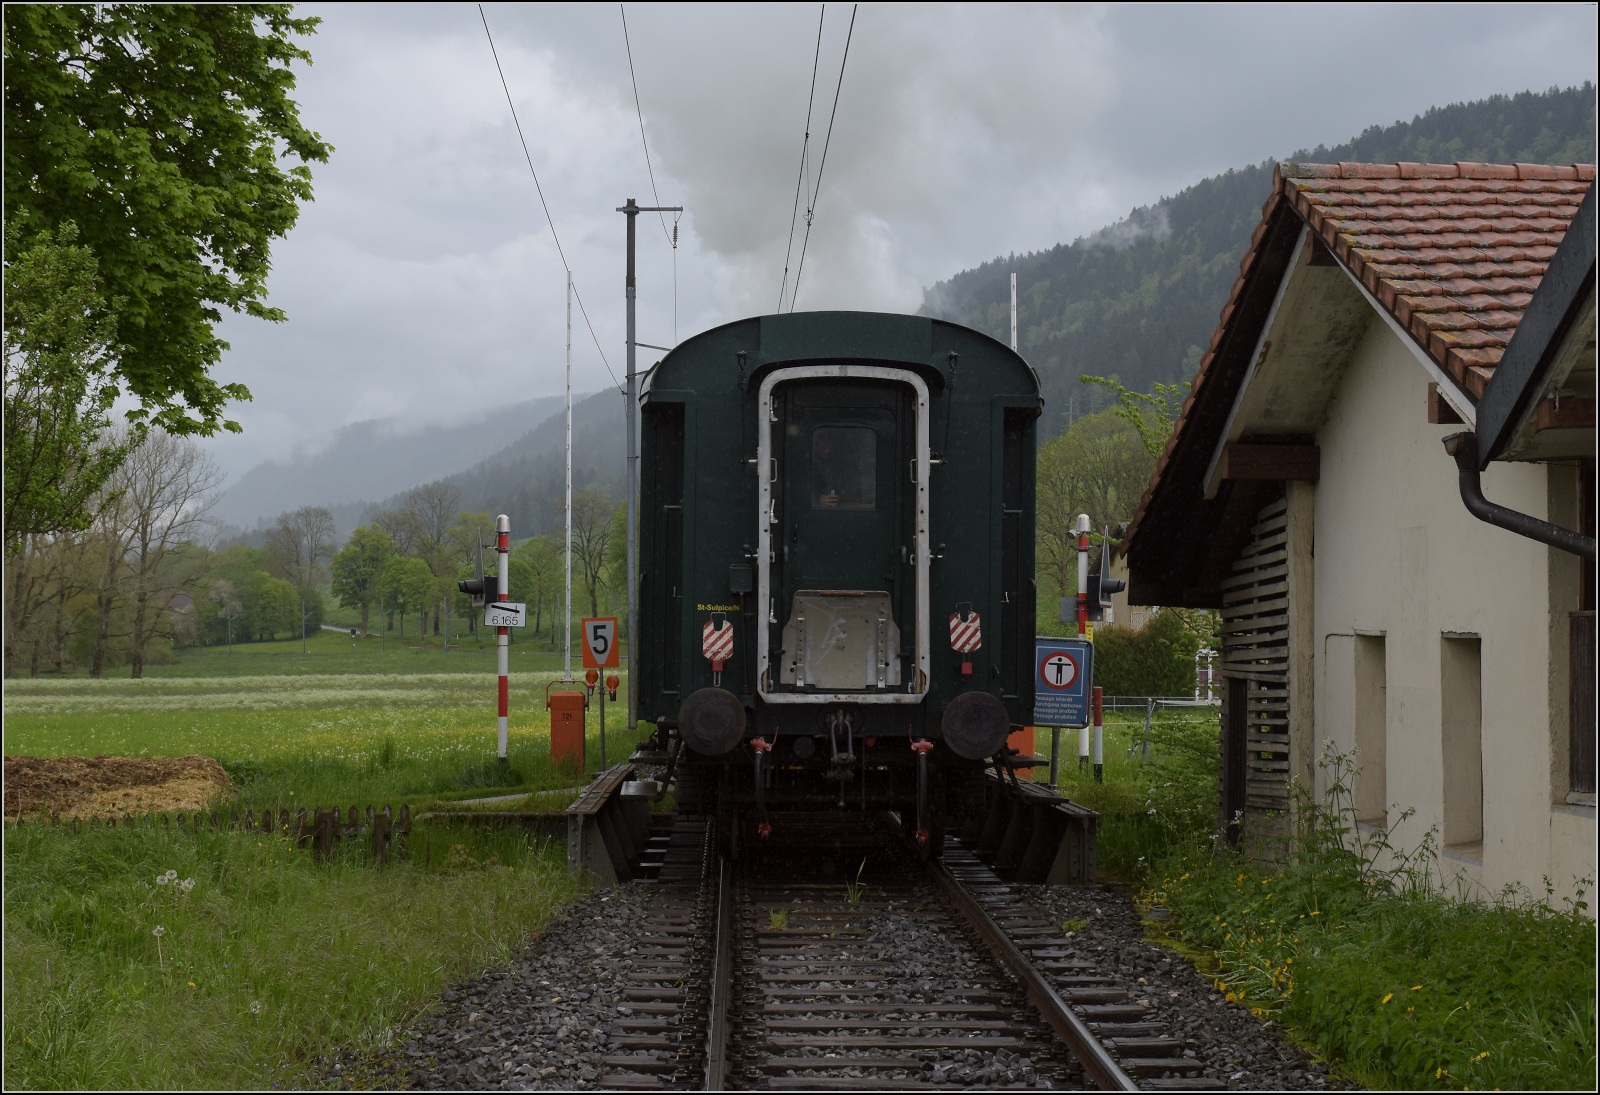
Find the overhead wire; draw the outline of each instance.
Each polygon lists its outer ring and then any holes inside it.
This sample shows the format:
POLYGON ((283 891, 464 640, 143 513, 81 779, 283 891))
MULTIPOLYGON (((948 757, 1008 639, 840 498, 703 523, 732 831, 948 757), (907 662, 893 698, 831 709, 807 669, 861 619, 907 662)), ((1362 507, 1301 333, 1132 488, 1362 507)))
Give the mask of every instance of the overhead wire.
MULTIPOLYGON (((783 301, 788 282, 789 266, 802 186, 807 178, 807 169, 810 128, 819 62, 826 5, 822 3, 819 15, 819 24, 805 127, 794 201, 791 216, 791 223, 785 258, 777 311, 781 313, 783 309, 783 301)), ((807 187, 808 218, 812 200, 807 187)))
POLYGON ((820 188, 838 104, 857 12, 859 5, 852 6, 852 16, 843 53, 835 95, 822 155, 819 164, 815 186, 812 190, 810 204, 807 211, 806 230, 799 262, 797 266, 794 291, 791 297, 790 312, 795 310, 817 197, 820 193, 820 188))
POLYGON ((572 292, 578 304, 586 326, 606 368, 619 392, 625 391, 611 366, 589 318, 562 246, 546 199, 533 164, 527 142, 513 103, 511 95, 481 3, 477 6, 515 126, 554 242, 565 271, 572 281, 572 292))
MULTIPOLYGON (((625 5, 619 3, 623 31, 642 144, 654 200, 657 207, 662 204, 654 177, 642 115, 642 111, 631 49, 631 43, 626 22, 625 5)), ((677 343, 677 274, 676 263, 678 216, 674 217, 674 223, 669 233, 662 212, 657 209, 658 219, 672 251, 673 269, 673 342, 677 343)))

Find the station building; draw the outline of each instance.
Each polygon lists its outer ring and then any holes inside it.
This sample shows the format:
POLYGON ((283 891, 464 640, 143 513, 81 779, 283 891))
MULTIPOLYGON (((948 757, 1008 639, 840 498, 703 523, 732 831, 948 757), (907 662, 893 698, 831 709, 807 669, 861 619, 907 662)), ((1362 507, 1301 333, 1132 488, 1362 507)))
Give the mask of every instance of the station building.
POLYGON ((1219 825, 1231 838, 1268 841, 1286 832, 1296 806, 1292 782, 1327 801, 1330 755, 1356 753, 1350 804, 1363 827, 1388 829, 1394 846, 1410 849, 1435 830, 1443 881, 1483 897, 1515 884, 1542 896, 1547 877, 1561 898, 1597 875, 1595 780, 1595 209, 1593 165, 1282 164, 1174 432, 1119 549, 1129 562, 1131 603, 1220 608, 1224 630, 1219 825), (1499 526, 1468 511, 1472 494, 1480 512, 1498 514, 1499 526))

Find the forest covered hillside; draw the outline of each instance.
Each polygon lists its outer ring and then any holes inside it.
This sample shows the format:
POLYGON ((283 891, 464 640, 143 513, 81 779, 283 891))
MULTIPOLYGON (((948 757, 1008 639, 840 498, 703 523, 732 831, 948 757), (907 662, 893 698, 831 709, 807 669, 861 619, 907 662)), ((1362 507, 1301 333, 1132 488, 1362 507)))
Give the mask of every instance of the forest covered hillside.
MULTIPOLYGON (((1152 383, 1187 380, 1197 368, 1270 189, 1274 160, 1208 178, 1089 236, 1024 255, 997 258, 926 289, 921 313, 966 324, 1002 339, 1009 339, 1009 274, 1018 274, 1018 335, 1021 352, 1039 371, 1047 403, 1040 442, 1064 430, 1076 395, 1080 414, 1101 408, 1109 398, 1105 389, 1078 383, 1082 374, 1114 376, 1131 389, 1147 391, 1152 383)), ((1297 151, 1282 158, 1307 162, 1524 162, 1558 164, 1595 163, 1595 87, 1587 83, 1580 87, 1504 96, 1434 108, 1408 122, 1371 127, 1345 144, 1297 151)))

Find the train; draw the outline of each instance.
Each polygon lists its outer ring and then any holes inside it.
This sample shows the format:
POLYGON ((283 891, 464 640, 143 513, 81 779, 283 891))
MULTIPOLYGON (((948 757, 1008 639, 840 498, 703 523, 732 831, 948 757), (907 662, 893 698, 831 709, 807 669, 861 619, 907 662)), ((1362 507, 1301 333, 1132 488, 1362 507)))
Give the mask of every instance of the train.
POLYGON ((674 769, 679 809, 716 814, 737 839, 761 841, 788 811, 895 810, 930 855, 939 853, 945 824, 992 765, 998 773, 1017 762, 1007 737, 1032 722, 1036 424, 1043 406, 1037 374, 1013 349, 980 331, 930 317, 852 311, 765 315, 724 324, 685 340, 647 371, 640 395, 637 713, 657 728, 652 746, 674 769))

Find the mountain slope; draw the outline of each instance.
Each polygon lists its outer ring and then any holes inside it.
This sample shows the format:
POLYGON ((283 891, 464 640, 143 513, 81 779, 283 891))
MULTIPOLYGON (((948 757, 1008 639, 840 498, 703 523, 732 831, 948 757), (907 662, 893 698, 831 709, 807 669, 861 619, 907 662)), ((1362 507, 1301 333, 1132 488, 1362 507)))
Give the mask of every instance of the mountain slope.
POLYGON ((335 433, 324 448, 295 454, 287 460, 262 462, 230 484, 212 512, 219 521, 247 528, 282 512, 310 504, 346 509, 470 467, 502 448, 507 437, 515 437, 562 406, 560 395, 525 401, 500 410, 488 411, 468 422, 450 426, 408 427, 396 418, 353 423, 335 433))
MULTIPOLYGON (((558 396, 556 411, 518 438, 466 470, 441 478, 460 489, 463 507, 474 512, 507 513, 515 537, 547 532, 563 523, 565 480, 564 472, 565 416, 558 396)), ((625 473, 625 425, 622 396, 612 388, 573 401, 573 478, 575 491, 593 485, 619 497, 625 473)), ((399 491, 378 505, 365 507, 364 521, 380 510, 400 505, 405 491, 399 491)), ((441 477, 428 477, 409 486, 441 477)))
MULTIPOLYGON (((1086 238, 1022 256, 1001 257, 927 289, 920 313, 963 323, 1002 339, 1009 338, 1009 274, 1018 272, 1019 348, 1040 373, 1047 402, 1040 441, 1064 429, 1073 395, 1084 413, 1105 404, 1103 389, 1085 390, 1078 380, 1081 374, 1115 375, 1130 388, 1147 391, 1152 382, 1186 380, 1198 365, 1269 191, 1272 161, 1208 178, 1086 238)), ((1583 87, 1504 96, 1434 108, 1408 122, 1372 127, 1344 145, 1303 150, 1285 158, 1309 162, 1595 162, 1595 88, 1587 83, 1583 87)))

